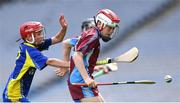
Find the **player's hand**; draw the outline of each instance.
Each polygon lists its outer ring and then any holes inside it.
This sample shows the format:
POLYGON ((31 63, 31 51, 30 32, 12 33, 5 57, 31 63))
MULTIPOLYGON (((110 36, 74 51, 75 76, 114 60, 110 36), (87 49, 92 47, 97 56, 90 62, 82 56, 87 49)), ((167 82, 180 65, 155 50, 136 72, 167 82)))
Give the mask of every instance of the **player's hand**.
POLYGON ((66 72, 67 74, 68 68, 59 68, 55 70, 56 74, 56 75, 61 77, 65 76, 66 72))
POLYGON ((95 66, 94 71, 98 71, 97 72, 101 70, 103 70, 105 74, 109 73, 109 72, 108 68, 104 65, 97 65, 99 66, 95 66))
POLYGON ((93 87, 93 88, 97 87, 97 82, 90 78, 86 78, 85 81, 85 82, 88 86, 89 87, 93 87))
POLYGON ((68 25, 67 21, 65 19, 64 15, 61 15, 59 19, 59 22, 63 29, 66 29, 68 25))

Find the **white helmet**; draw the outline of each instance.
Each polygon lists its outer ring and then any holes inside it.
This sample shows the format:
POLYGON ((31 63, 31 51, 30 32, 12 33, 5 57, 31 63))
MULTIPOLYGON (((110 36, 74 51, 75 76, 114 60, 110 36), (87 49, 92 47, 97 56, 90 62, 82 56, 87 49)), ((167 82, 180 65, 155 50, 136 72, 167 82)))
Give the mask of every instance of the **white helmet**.
POLYGON ((106 25, 113 27, 117 27, 119 22, 120 22, 120 20, 118 16, 112 11, 108 9, 104 9, 100 10, 97 14, 95 18, 97 24, 98 21, 102 22, 101 23, 101 28, 98 29, 102 30, 106 25))
POLYGON ((100 22, 101 23, 99 28, 98 26, 98 28, 101 32, 105 26, 109 26, 115 28, 114 32, 113 33, 110 37, 106 37, 101 34, 99 34, 103 41, 106 42, 107 42, 113 38, 115 34, 116 35, 118 32, 118 25, 120 21, 119 17, 112 11, 108 9, 103 9, 99 11, 95 17, 95 21, 97 21, 95 23, 97 27, 97 23, 100 22))

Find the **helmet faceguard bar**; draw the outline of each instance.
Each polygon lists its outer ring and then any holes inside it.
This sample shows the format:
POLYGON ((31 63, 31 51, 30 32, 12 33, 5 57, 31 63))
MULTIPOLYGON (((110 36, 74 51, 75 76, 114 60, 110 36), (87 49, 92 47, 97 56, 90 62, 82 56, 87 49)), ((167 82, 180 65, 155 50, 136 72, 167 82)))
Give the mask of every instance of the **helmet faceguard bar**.
POLYGON ((103 28, 107 25, 111 27, 117 27, 119 22, 115 22, 113 21, 102 13, 100 15, 99 13, 96 17, 96 24, 99 20, 103 25, 104 23, 104 27, 103 28))
POLYGON ((119 29, 119 25, 118 25, 120 21, 119 17, 112 11, 108 9, 103 9, 99 11, 96 16, 95 19, 96 26, 98 26, 99 30, 102 31, 106 26, 111 27, 114 29, 113 32, 110 37, 108 37, 101 35, 102 40, 106 42, 110 40, 112 39, 110 38, 114 38, 115 35, 118 34, 119 29), (99 22, 101 23, 97 25, 98 22, 99 22))
POLYGON ((35 40, 33 33, 30 34, 32 38, 32 41, 30 41, 26 39, 25 41, 31 44, 32 44, 36 41, 35 40))

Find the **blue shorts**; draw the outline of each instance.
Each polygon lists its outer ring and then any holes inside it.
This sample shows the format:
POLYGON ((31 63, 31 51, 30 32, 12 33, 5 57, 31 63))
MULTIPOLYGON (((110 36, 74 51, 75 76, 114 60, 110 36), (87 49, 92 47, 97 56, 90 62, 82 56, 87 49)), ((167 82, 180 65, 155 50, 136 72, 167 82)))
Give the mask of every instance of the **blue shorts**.
POLYGON ((72 98, 76 103, 78 99, 79 100, 83 98, 93 97, 98 96, 99 91, 98 91, 97 87, 95 88, 87 87, 83 87, 75 86, 70 83, 68 83, 69 90, 72 98))

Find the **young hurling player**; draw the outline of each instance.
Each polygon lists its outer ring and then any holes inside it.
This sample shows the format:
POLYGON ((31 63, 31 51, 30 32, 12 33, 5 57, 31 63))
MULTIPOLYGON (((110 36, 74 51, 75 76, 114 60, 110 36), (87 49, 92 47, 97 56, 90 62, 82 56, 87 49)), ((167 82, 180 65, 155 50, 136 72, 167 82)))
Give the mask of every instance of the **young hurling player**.
POLYGON ((59 22, 62 28, 56 35, 51 38, 47 39, 44 39, 44 27, 40 22, 34 21, 30 21, 25 23, 20 26, 20 30, 21 38, 22 38, 24 42, 19 45, 20 49, 17 56, 14 69, 10 76, 9 77, 8 81, 3 93, 3 102, 26 102, 30 101, 26 98, 28 94, 32 81, 33 77, 35 73, 36 69, 41 70, 45 68, 48 65, 55 67, 69 67, 69 63, 65 61, 59 59, 53 58, 49 58, 45 56, 40 52, 48 49, 50 45, 56 44, 62 41, 66 33, 67 27, 68 26, 66 21, 63 15, 59 17, 59 22))
POLYGON ((82 34, 80 38, 75 46, 75 50, 73 55, 71 56, 70 63, 70 74, 68 80, 68 85, 70 92, 71 95, 74 101, 79 102, 102 102, 104 101, 97 88, 97 84, 92 75, 93 71, 94 73, 94 68, 96 64, 97 59, 99 54, 100 48, 100 41, 98 40, 102 39, 104 42, 108 42, 112 38, 115 33, 116 35, 116 30, 120 21, 119 17, 112 11, 108 9, 101 9, 97 14, 94 19, 95 19, 95 27, 91 28, 84 32, 82 32, 82 34), (73 85, 72 83, 85 83, 89 86, 87 87, 82 87, 73 85))

